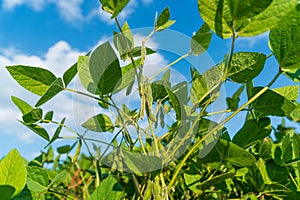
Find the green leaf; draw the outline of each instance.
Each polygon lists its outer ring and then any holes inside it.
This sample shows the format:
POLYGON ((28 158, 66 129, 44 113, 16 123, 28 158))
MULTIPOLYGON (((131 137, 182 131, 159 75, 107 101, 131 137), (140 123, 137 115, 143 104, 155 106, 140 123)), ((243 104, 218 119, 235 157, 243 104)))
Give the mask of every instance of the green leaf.
POLYGON ((48 89, 42 96, 38 101, 35 106, 38 107, 45 103, 51 99, 55 96, 60 92, 64 90, 64 87, 63 82, 61 78, 56 79, 53 83, 52 83, 48 89))
POLYGON ((112 18, 114 18, 122 11, 129 1, 130 0, 100 0, 100 1, 102 5, 102 9, 107 12, 111 14, 112 14, 112 18))
POLYGON ((9 185, 0 185, 0 195, 2 200, 9 200, 15 192, 15 188, 9 185))
POLYGON ((184 171, 184 172, 183 176, 186 184, 188 188, 194 192, 197 192, 198 190, 197 186, 201 184, 200 180, 201 178, 201 174, 200 176, 201 171, 196 167, 197 165, 198 164, 192 161, 190 162, 192 163, 187 163, 188 165, 188 169, 184 171))
POLYGON ((66 88, 67 86, 73 79, 76 75, 78 71, 77 68, 77 61, 76 63, 72 65, 69 69, 67 69, 63 75, 63 81, 66 88))
POLYGON ((205 52, 208 48, 209 47, 212 36, 212 33, 210 33, 210 29, 209 27, 205 22, 195 35, 192 36, 191 43, 191 52, 195 55, 197 56, 205 52))
POLYGON ((44 117, 44 120, 52 121, 54 113, 53 111, 50 111, 46 113, 44 117))
POLYGON ((229 141, 221 139, 219 139, 219 140, 212 150, 204 157, 199 160, 200 163, 221 162, 219 161, 225 160, 236 166, 242 167, 249 166, 253 165, 256 161, 255 157, 251 154, 242 148, 235 144, 229 141))
POLYGON ((25 185, 26 181, 26 176, 27 174, 24 161, 17 150, 13 148, 0 162, 0 185, 9 185, 6 187, 7 186, 2 186, 2 191, 4 190, 8 192, 7 195, 14 196, 21 192, 25 185), (8 188, 10 185, 12 188, 8 188), (12 191, 13 187, 14 191, 12 191))
MULTIPOLYGON (((138 47, 135 47, 131 49, 131 53, 133 57, 140 57, 141 55, 141 49, 142 47, 140 46, 136 46, 138 47)), ((157 52, 151 49, 152 48, 145 47, 146 49, 146 55, 150 55, 155 53, 157 52)))
POLYGON ((27 124, 32 124, 42 119, 43 115, 43 113, 42 109, 38 108, 34 109, 28 113, 22 116, 23 121, 27 124))
POLYGON ((66 118, 63 118, 56 130, 53 136, 49 142, 44 148, 46 148, 51 144, 57 139, 58 139, 60 134, 65 122, 66 118))
POLYGON ((118 181, 112 176, 108 176, 107 178, 103 180, 100 184, 88 199, 89 200, 99 200, 116 199, 120 199, 125 196, 125 192, 124 194, 122 187, 118 181))
POLYGON ((231 22, 232 22, 231 12, 227 2, 227 0, 198 0, 198 7, 200 14, 202 18, 216 34, 222 38, 228 38, 232 36, 233 34, 231 26, 232 26, 231 22))
POLYGON ((45 169, 35 166, 28 166, 27 169, 27 186, 29 190, 35 193, 42 193, 46 191, 47 191, 48 188, 47 187, 49 183, 49 178, 47 173, 45 169))
POLYGON ((266 137, 270 135, 272 129, 271 128, 271 123, 270 118, 261 118, 257 120, 255 119, 250 119, 246 121, 244 125, 235 135, 232 140, 232 142, 244 148, 247 148, 257 142, 261 141, 266 137))
POLYGON ((271 4, 272 0, 266 0, 262 1, 258 0, 228 0, 228 3, 230 7, 231 13, 232 18, 235 20, 243 20, 254 17, 255 16, 259 14, 263 11, 271 4))
MULTIPOLYGON (((271 29, 281 22, 280 21, 284 19, 297 5, 298 4, 298 0, 273 0, 272 2, 264 11, 250 19, 241 23, 240 27, 238 27, 236 31, 239 36, 253 36, 261 34, 271 29)), ((263 3, 261 2, 258 4, 260 5, 263 3)))
POLYGON ((146 155, 146 157, 143 153, 137 152, 131 152, 124 150, 123 152, 122 150, 123 156, 124 169, 126 165, 126 170, 136 174, 141 174, 154 171, 162 168, 162 159, 156 156, 146 155))
POLYGON ((103 114, 99 114, 97 115, 92 117, 82 124, 82 128, 83 127, 89 130, 96 132, 107 132, 105 131, 113 132, 114 128, 114 127, 111 120, 107 115, 103 114))
POLYGON ((286 167, 281 166, 276 164, 273 160, 266 162, 266 170, 268 175, 273 182, 281 183, 285 183, 288 178, 289 175, 287 170, 286 167))
POLYGON ((157 31, 161 31, 168 28, 169 27, 175 23, 175 20, 169 20, 170 16, 170 12, 168 7, 166 7, 159 16, 156 22, 155 23, 155 30, 157 31))
POLYGON ((35 124, 27 124, 23 122, 20 123, 22 123, 28 128, 40 136, 48 141, 49 141, 49 136, 46 130, 40 126, 39 126, 35 124))
POLYGON ((276 183, 271 183, 273 184, 266 185, 266 186, 263 192, 264 193, 267 195, 268 195, 277 199, 289 199, 288 196, 290 195, 291 191, 291 190, 283 185, 276 183))
POLYGON ((6 67, 9 72, 14 79, 23 87, 31 92, 40 96, 44 94, 48 89, 50 86, 56 79, 55 75, 51 72, 45 69, 37 67, 24 66, 20 65, 16 65, 14 66, 10 66, 6 67))
POLYGON ((101 96, 102 95, 106 95, 113 92, 119 85, 122 77, 122 73, 117 55, 115 53, 109 42, 106 42, 96 48, 92 53, 90 58, 89 67, 90 73, 94 83, 97 85, 97 89, 99 90, 101 96))
POLYGON ((290 86, 286 86, 278 88, 271 89, 275 92, 288 99, 292 101, 296 101, 298 99, 299 93, 299 85, 294 85, 290 86))
POLYGON ((58 174, 53 178, 51 182, 48 186, 48 188, 52 187, 54 185, 59 184, 63 182, 64 182, 67 177, 68 173, 66 170, 64 170, 58 174))
POLYGON ((204 181, 199 185, 196 187, 203 190, 204 189, 206 189, 212 186, 216 186, 215 185, 224 181, 229 178, 230 178, 234 177, 235 173, 234 167, 233 170, 230 171, 222 174, 218 175, 215 176, 210 179, 204 181))
POLYGON ((184 110, 181 104, 181 103, 178 98, 172 90, 171 90, 167 87, 165 87, 167 93, 169 97, 169 102, 170 102, 172 106, 175 111, 176 117, 177 120, 181 120, 181 118, 185 115, 183 115, 184 110))
POLYGON ((90 59, 88 56, 80 56, 78 57, 77 68, 79 76, 79 78, 81 82, 84 87, 88 91, 93 94, 99 94, 99 92, 97 88, 97 86, 93 81, 90 71, 89 65, 90 59))
POLYGON ((69 153, 72 149, 73 148, 69 145, 65 145, 57 148, 57 152, 60 154, 65 154, 69 153))
POLYGON ((298 103, 296 103, 296 106, 294 110, 290 113, 290 117, 293 121, 298 122, 300 122, 300 104, 298 103))
MULTIPOLYGON (((271 90, 267 90, 253 102, 253 108, 267 115, 282 116, 289 116, 291 112, 296 108, 295 104, 288 99, 281 95, 271 90)), ((253 94, 255 94, 263 88, 261 87, 257 87, 253 88, 253 94)))
POLYGON ((11 98, 13 102, 19 109, 24 116, 26 114, 33 110, 33 107, 31 106, 27 103, 21 99, 17 97, 13 96, 11 96, 11 98))
POLYGON ((240 100, 240 98, 239 98, 241 94, 244 90, 244 85, 240 86, 242 87, 239 87, 237 91, 233 94, 231 98, 226 98, 227 106, 228 104, 228 109, 230 109, 234 110, 238 108, 238 104, 240 100))
MULTIPOLYGON (((292 74, 296 73, 299 69, 300 63, 300 9, 299 5, 297 10, 289 14, 287 18, 282 21, 278 26, 271 30, 270 35, 270 44, 273 52, 280 65, 281 70, 284 72, 292 73, 292 74)), ((289 74, 285 74, 290 78, 294 79, 294 77, 290 77, 289 74)))
POLYGON ((239 83, 246 83, 250 81, 258 75, 262 70, 264 66, 266 60, 266 56, 264 54, 253 52, 240 52, 233 54, 232 61, 229 68, 228 77, 235 81, 239 83))
MULTIPOLYGON (((122 74, 121 82, 119 86, 112 92, 115 93, 116 93, 129 86, 129 85, 134 83, 135 78, 135 74, 134 65, 131 63, 121 68, 122 74)), ((135 66, 139 66, 140 64, 141 59, 137 59, 136 61, 135 59, 135 66)))

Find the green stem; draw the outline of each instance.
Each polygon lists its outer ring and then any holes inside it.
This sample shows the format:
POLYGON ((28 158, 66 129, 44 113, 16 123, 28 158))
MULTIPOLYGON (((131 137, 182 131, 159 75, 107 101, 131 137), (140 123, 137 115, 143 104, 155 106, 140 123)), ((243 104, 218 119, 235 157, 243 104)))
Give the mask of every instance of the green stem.
POLYGON ((267 86, 266 86, 257 93, 252 97, 244 104, 220 123, 213 128, 200 140, 196 143, 191 148, 180 163, 171 180, 168 186, 168 191, 170 191, 174 183, 182 168, 186 161, 189 157, 205 140, 211 135, 222 128, 224 124, 225 124, 240 112, 253 102, 265 92, 269 89, 271 85, 275 82, 280 75, 281 73, 281 71, 279 71, 267 86))
POLYGON ((169 64, 157 72, 149 78, 149 81, 153 80, 154 78, 163 72, 168 69, 175 64, 187 57, 191 55, 191 52, 190 52, 186 54, 185 54, 169 64))
POLYGON ((75 93, 89 97, 96 100, 107 104, 117 109, 119 108, 116 107, 112 104, 111 103, 104 100, 95 96, 79 91, 68 88, 64 88, 64 90, 75 93))

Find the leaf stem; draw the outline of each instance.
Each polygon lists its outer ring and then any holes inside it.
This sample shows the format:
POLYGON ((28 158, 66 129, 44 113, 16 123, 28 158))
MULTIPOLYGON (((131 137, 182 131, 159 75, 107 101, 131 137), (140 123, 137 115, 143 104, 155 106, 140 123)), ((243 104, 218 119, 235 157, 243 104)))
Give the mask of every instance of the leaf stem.
POLYGON ((150 81, 152 80, 157 76, 163 72, 168 69, 172 66, 180 61, 185 58, 191 55, 191 52, 190 52, 186 54, 185 54, 169 64, 157 72, 148 79, 150 81))
POLYGON ((280 69, 278 72, 268 85, 266 86, 257 93, 252 97, 244 104, 230 115, 219 124, 217 125, 213 128, 200 140, 196 143, 191 148, 185 156, 181 161, 170 182, 168 186, 168 191, 170 191, 174 183, 182 168, 186 161, 189 157, 203 142, 205 140, 211 135, 215 132, 222 128, 224 124, 225 124, 240 112, 253 102, 260 96, 269 89, 271 85, 275 82, 280 75, 281 73, 280 69))

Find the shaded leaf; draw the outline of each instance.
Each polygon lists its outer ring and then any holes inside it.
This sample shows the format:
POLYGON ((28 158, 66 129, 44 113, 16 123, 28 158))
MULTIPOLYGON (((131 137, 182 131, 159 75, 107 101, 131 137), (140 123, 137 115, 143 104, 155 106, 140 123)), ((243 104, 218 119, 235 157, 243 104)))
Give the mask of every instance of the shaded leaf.
POLYGON ((60 92, 64 90, 64 86, 61 78, 56 79, 53 83, 52 83, 48 89, 42 96, 38 101, 35 106, 38 107, 45 103, 51 99, 55 96, 60 92))
POLYGON ((205 22, 195 35, 192 36, 191 43, 191 51, 193 54, 198 56, 199 55, 205 52, 208 48, 209 47, 212 36, 212 33, 210 33, 210 29, 208 25, 205 22))
POLYGON ((22 116, 23 121, 28 124, 32 124, 42 119, 42 114, 43 116, 42 109, 38 108, 37 108, 35 109, 34 109, 28 113, 22 116))
POLYGON ((39 126, 35 124, 27 124, 23 122, 20 123, 22 123, 28 128, 40 136, 48 141, 49 141, 49 136, 46 130, 40 126, 39 126))
POLYGON ((42 193, 46 191, 47 191, 47 187, 49 183, 49 178, 47 173, 45 169, 35 166, 28 166, 27 169, 27 186, 29 190, 35 193, 42 193))
POLYGON ((105 42, 96 48, 92 53, 90 58, 89 67, 89 71, 95 85, 97 85, 97 88, 100 93, 101 96, 106 95, 113 92, 118 86, 120 83, 122 75, 122 73, 118 58, 114 51, 109 42, 105 42))
POLYGON ((103 114, 99 114, 97 115, 92 117, 82 124, 82 128, 83 127, 89 130, 96 132, 107 132, 105 131, 113 132, 114 128, 113 124, 112 124, 111 120, 107 115, 103 114))
POLYGON ((100 1, 102 5, 102 9, 107 12, 111 14, 112 14, 112 18, 117 17, 115 16, 119 16, 117 15, 122 11, 129 1, 130 0, 100 0, 100 1))
POLYGON ((232 142, 244 148, 247 148, 252 145, 256 142, 262 141, 265 137, 269 136, 271 132, 271 123, 270 118, 261 118, 257 120, 255 119, 250 119, 246 121, 244 125, 235 135, 232 140, 232 142))

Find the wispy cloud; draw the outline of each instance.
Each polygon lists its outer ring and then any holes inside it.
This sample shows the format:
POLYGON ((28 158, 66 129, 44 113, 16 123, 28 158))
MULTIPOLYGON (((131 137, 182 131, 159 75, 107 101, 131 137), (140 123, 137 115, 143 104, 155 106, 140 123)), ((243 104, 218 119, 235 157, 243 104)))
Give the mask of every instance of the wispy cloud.
MULTIPOLYGON (((55 5, 60 15, 65 21, 75 25, 81 24, 83 22, 88 21, 94 18, 97 18, 103 22, 109 25, 113 24, 114 20, 111 19, 111 15, 100 8, 100 4, 96 9, 88 11, 86 16, 83 13, 82 5, 84 4, 84 0, 2 0, 2 9, 8 10, 12 10, 19 6, 27 6, 31 8, 36 11, 41 11, 49 4, 55 5)), ((121 22, 126 18, 127 18, 133 13, 134 13, 138 6, 138 0, 131 0, 121 13, 118 16, 121 22)), ((142 0, 143 5, 149 5, 153 0, 142 0)))

